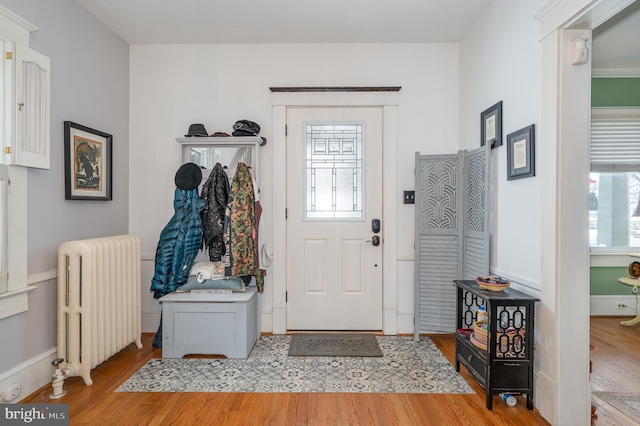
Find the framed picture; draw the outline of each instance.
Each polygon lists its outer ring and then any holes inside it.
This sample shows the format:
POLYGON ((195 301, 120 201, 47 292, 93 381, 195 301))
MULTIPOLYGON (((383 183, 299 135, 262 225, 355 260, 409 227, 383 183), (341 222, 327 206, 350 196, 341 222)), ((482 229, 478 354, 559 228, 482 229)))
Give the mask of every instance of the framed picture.
POLYGON ((507 180, 511 180, 535 176, 535 128, 533 124, 529 126, 507 135, 507 180))
POLYGON ((492 148, 498 147, 502 145, 502 100, 481 113, 481 147, 490 142, 492 148))
POLYGON ((64 121, 65 183, 65 200, 112 200, 112 135, 68 121, 64 121))

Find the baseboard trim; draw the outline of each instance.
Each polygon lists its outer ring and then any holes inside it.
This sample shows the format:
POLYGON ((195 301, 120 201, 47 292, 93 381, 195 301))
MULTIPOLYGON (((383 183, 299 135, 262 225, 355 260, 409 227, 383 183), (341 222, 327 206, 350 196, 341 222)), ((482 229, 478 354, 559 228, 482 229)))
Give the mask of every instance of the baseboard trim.
POLYGON ((549 423, 554 424, 555 408, 555 404, 554 395, 557 395, 558 387, 557 381, 555 381, 540 371, 534 372, 534 404, 540 413, 549 423))
POLYGON ((14 401, 5 401, 5 403, 17 403, 28 396, 41 388, 51 381, 54 369, 52 365, 53 360, 57 358, 57 346, 45 352, 19 364, 13 368, 0 374, 0 391, 14 384, 21 384, 21 393, 14 401))
POLYGON ((401 312, 399 311, 397 315, 397 331, 398 335, 403 334, 414 335, 414 312, 401 312))
MULTIPOLYGON (((632 317, 636 315, 634 308, 636 308, 636 296, 618 295, 595 295, 590 297, 590 315, 607 316, 611 316, 632 317), (622 303, 631 308, 624 308, 620 309, 616 307, 618 303, 622 303)), ((638 307, 640 314, 640 303, 638 307)))
POLYGON ((272 312, 261 312, 260 315, 260 332, 262 333, 266 333, 273 334, 273 316, 272 312))
POLYGON ((151 333, 155 334, 157 331, 160 323, 161 317, 161 312, 142 312, 141 317, 141 329, 142 333, 151 333))

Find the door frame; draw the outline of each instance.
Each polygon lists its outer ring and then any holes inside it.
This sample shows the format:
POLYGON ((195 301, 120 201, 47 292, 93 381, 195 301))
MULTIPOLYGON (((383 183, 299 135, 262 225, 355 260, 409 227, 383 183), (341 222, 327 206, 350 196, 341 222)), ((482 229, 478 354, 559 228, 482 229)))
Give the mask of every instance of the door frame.
POLYGON ((384 335, 397 335, 397 266, 395 257, 397 245, 396 212, 397 180, 396 176, 397 118, 398 94, 400 87, 342 88, 284 88, 272 88, 273 140, 272 152, 273 160, 273 260, 271 268, 273 288, 272 329, 274 334, 285 334, 287 330, 286 314, 287 266, 286 262, 287 252, 285 211, 286 207, 286 192, 275 188, 286 188, 286 136, 285 132, 287 107, 359 107, 380 107, 382 111, 382 147, 383 163, 382 178, 383 214, 381 236, 383 241, 382 312, 383 331, 384 335))
POLYGON ((586 36, 591 47, 592 30, 636 0, 551 0, 535 16, 541 23, 541 61, 542 71, 541 100, 540 153, 539 162, 545 165, 541 173, 541 204, 545 206, 542 212, 541 245, 542 272, 541 277, 541 300, 536 330, 541 347, 534 399, 541 415, 552 424, 589 424, 591 395, 588 370, 589 360, 589 287, 575 283, 588 283, 589 253, 588 234, 582 231, 588 228, 587 200, 588 190, 587 179, 589 175, 588 148, 590 115, 591 55, 586 65, 575 66, 570 63, 574 39, 586 36), (568 365, 572 368, 559 368, 568 365))

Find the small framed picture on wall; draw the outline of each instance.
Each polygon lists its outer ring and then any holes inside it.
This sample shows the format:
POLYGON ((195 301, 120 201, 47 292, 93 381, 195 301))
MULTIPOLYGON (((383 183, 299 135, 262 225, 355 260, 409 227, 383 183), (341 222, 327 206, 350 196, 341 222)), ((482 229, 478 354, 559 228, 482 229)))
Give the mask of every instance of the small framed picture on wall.
POLYGON ((502 145, 502 100, 481 113, 481 147, 489 143, 493 149, 502 145))
POLYGON ((535 127, 533 124, 524 128, 512 133, 507 136, 507 180, 512 180, 535 176, 535 127))
POLYGON ((96 200, 105 201, 112 200, 112 135, 69 121, 64 121, 65 200, 96 200))

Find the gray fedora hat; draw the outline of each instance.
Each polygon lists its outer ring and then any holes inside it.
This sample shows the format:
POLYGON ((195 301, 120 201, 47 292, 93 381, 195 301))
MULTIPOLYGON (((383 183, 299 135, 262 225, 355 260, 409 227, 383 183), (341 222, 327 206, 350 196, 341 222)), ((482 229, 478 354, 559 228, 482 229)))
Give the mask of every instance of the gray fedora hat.
POLYGON ((184 135, 187 137, 191 137, 195 136, 200 137, 207 137, 208 135, 204 125, 200 123, 194 123, 196 124, 191 124, 189 127, 188 134, 184 135))

